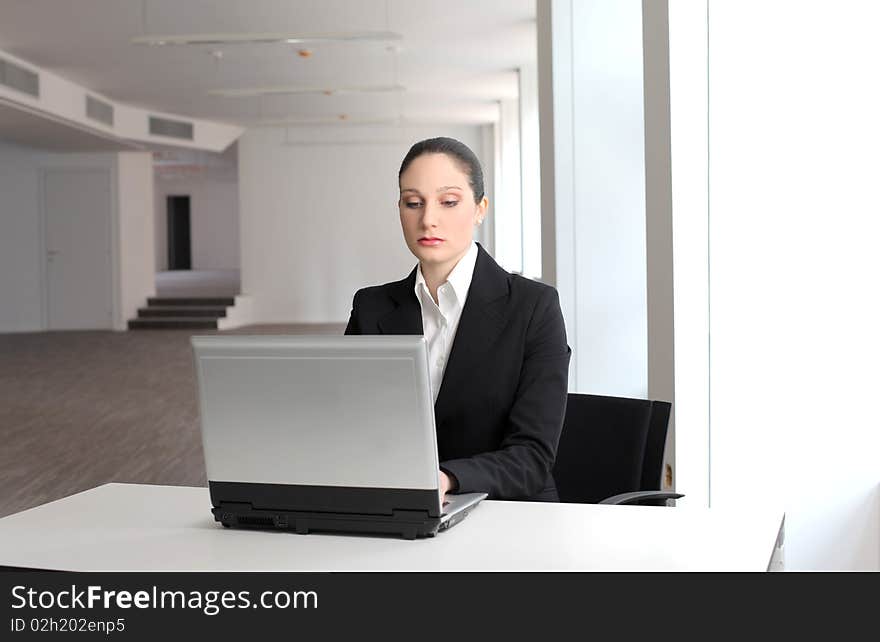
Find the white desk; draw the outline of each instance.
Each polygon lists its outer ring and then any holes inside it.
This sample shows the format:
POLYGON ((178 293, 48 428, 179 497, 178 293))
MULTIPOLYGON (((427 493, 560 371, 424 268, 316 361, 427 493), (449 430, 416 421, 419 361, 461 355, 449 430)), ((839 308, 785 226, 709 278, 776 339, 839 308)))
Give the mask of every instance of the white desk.
POLYGON ((346 571, 387 570, 683 570, 766 571, 781 539, 784 513, 746 508, 730 511, 677 508, 484 501, 461 523, 435 537, 413 541, 389 537, 227 530, 213 520, 207 488, 109 484, 0 519, 0 565, 83 571, 193 570, 346 571))

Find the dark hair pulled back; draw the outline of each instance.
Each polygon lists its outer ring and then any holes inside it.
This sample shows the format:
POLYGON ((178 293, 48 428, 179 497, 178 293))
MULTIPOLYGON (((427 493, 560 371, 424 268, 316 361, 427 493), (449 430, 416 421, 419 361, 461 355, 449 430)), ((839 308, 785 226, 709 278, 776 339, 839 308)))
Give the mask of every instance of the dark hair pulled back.
POLYGON ((467 145, 455 139, 447 137, 437 137, 423 140, 414 144, 410 149, 402 161, 398 176, 398 180, 413 161, 420 156, 433 153, 444 154, 453 159, 468 176, 468 181, 474 195, 475 202, 479 203, 484 196, 484 179, 481 164, 477 157, 467 145))

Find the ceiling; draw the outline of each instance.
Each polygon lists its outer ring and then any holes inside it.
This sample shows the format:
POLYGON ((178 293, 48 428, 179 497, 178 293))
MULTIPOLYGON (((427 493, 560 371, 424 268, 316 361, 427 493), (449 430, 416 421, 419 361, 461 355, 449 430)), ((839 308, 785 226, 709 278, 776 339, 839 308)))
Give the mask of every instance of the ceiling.
POLYGON ((517 96, 516 67, 535 62, 535 0, 223 0, 0 0, 0 49, 53 72, 109 98, 143 108, 246 125, 279 120, 315 121, 345 115, 350 122, 401 117, 415 122, 484 123, 497 118, 497 100, 517 96), (404 38, 396 42, 337 43, 308 45, 313 54, 307 59, 296 54, 301 45, 263 44, 151 47, 131 44, 132 37, 153 34, 379 31, 399 32, 404 38), (406 88, 401 93, 307 94, 235 98, 208 95, 209 90, 275 86, 343 87, 396 84, 406 88), (211 54, 222 50, 222 59, 211 54))

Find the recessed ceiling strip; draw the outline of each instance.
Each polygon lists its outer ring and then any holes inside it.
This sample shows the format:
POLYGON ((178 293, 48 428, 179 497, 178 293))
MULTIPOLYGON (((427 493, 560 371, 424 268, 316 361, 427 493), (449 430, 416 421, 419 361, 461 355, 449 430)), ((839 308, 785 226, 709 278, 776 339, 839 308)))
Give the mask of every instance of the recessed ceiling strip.
POLYGON ((364 31, 362 32, 339 32, 307 34, 299 33, 230 33, 199 34, 147 35, 132 38, 131 43, 137 45, 160 46, 189 45, 259 44, 277 43, 300 44, 335 42, 353 42, 372 41, 381 42, 402 40, 402 36, 398 33, 387 31, 364 31))
POLYGON ((294 86, 273 86, 250 88, 209 90, 207 94, 215 96, 232 97, 247 97, 267 95, 310 94, 324 94, 328 95, 358 93, 380 93, 403 92, 405 87, 396 85, 385 85, 345 87, 316 87, 294 86))

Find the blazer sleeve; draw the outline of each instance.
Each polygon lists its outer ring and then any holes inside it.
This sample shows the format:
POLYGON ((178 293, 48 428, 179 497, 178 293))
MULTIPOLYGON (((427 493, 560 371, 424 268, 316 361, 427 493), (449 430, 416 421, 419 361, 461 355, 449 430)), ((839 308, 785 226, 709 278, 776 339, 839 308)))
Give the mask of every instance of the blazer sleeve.
POLYGON ((443 461, 440 468, 453 474, 458 483, 457 493, 486 492, 490 498, 517 499, 535 496, 543 490, 552 470, 564 419, 567 398, 568 372, 571 351, 567 343, 566 333, 557 291, 548 287, 541 296, 527 330, 523 362, 514 402, 509 413, 507 431, 498 450, 469 457, 443 461))
POLYGON ((360 296, 361 292, 359 289, 355 294, 353 298, 352 308, 349 321, 344 332, 345 335, 361 335, 361 330, 358 320, 359 294, 360 296))

